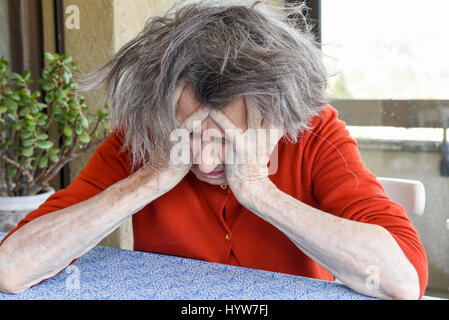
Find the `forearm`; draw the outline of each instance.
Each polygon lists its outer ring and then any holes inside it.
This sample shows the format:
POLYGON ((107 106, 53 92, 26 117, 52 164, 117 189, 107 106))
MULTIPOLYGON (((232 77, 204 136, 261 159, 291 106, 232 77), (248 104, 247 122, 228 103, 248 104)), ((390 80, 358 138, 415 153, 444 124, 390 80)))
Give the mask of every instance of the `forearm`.
POLYGON ((69 207, 44 215, 30 222, 12 234, 0 247, 0 290, 18 292, 54 275, 63 269, 72 261, 91 249, 129 217, 161 194, 150 179, 139 171, 106 189, 102 192, 87 200, 69 207))
POLYGON ((338 217, 313 208, 282 192, 273 183, 269 182, 263 188, 263 192, 253 193, 253 198, 249 202, 250 210, 276 227, 281 231, 307 255, 329 271, 336 277, 354 290, 367 295, 382 298, 399 298, 408 299, 419 298, 419 283, 416 271, 390 233, 385 229, 377 225, 362 223, 338 217))

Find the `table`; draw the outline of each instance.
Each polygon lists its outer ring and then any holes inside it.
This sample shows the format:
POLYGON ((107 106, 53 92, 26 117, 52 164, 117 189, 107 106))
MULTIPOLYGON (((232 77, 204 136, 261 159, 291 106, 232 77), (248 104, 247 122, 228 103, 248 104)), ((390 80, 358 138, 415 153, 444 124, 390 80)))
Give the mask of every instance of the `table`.
MULTIPOLYGON (((374 299, 357 293, 340 283, 326 281, 279 273, 233 266, 165 255, 96 246, 77 260, 74 264, 55 276, 23 292, 13 295, 0 293, 0 299, 15 300, 23 299, 40 300, 85 300, 109 299, 118 300, 204 300, 281 300, 318 299, 357 300, 374 299)), ((5 233, 0 233, 0 240, 4 237, 5 233)))

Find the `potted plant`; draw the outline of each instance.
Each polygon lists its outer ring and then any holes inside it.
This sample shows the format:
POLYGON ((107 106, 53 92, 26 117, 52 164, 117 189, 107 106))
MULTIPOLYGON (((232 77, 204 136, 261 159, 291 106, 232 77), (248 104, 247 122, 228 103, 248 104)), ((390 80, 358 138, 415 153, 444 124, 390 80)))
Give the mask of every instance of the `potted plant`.
POLYGON ((43 69, 41 78, 38 82, 41 90, 31 90, 28 86, 32 83, 30 71, 26 70, 21 74, 9 71, 9 63, 0 56, 0 232, 6 232, 13 228, 27 213, 38 208, 54 191, 49 184, 51 180, 63 166, 99 144, 109 132, 107 106, 95 113, 90 113, 84 97, 77 92, 78 84, 73 78, 73 73, 81 73, 71 56, 47 53, 43 56, 48 63, 48 67, 43 69))

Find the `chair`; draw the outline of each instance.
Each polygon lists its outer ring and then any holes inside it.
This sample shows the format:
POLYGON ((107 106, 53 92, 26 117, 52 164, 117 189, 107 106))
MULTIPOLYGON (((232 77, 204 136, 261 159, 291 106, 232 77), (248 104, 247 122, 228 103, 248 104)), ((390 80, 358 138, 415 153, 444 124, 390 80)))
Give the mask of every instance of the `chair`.
MULTIPOLYGON (((406 211, 408 215, 419 216, 423 214, 425 206, 425 190, 424 186, 420 181, 416 180, 401 179, 393 178, 377 177, 378 182, 382 185, 385 191, 387 196, 393 201, 401 205, 406 211)), ((335 277, 335 281, 339 283, 344 283, 339 280, 335 277)), ((447 227, 449 230, 449 218, 447 221, 447 227)))
MULTIPOLYGON (((401 205, 406 211, 408 215, 413 216, 419 216, 423 214, 425 207, 425 190, 424 186, 420 181, 416 180, 401 179, 393 178, 377 177, 378 182, 382 185, 385 191, 387 196, 393 201, 401 205)), ((449 225, 449 219, 448 222, 449 225)))

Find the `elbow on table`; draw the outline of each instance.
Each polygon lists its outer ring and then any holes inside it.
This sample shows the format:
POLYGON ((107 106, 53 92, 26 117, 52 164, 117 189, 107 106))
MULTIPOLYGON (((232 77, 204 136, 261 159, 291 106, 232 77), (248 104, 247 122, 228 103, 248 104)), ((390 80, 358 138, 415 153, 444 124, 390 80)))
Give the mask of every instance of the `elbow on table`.
POLYGON ((390 287, 389 294, 387 295, 389 299, 398 300, 417 300, 421 297, 419 280, 417 275, 415 271, 415 273, 410 275, 406 281, 399 281, 390 287))
POLYGON ((16 294, 21 292, 27 289, 27 287, 21 286, 19 282, 17 280, 16 282, 17 276, 10 274, 10 273, 0 269, 0 291, 4 293, 11 294, 16 294))
POLYGON ((384 282, 383 291, 389 299, 402 300, 416 300, 421 298, 421 292, 420 277, 416 268, 410 261, 403 250, 399 246, 397 242, 389 231, 384 228, 380 228, 395 246, 397 250, 391 251, 396 253, 391 255, 392 260, 385 259, 385 269, 382 270, 384 275, 380 283, 384 282))
POLYGON ((397 289, 395 291, 395 299, 408 300, 416 300, 421 298, 421 290, 420 279, 417 271, 414 266, 410 262, 405 266, 403 268, 403 274, 400 281, 398 281, 397 289))
POLYGON ((418 286, 412 285, 408 285, 404 286, 398 286, 395 290, 389 297, 390 299, 397 300, 418 300, 420 297, 420 289, 418 284, 418 286))

